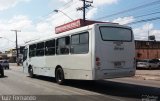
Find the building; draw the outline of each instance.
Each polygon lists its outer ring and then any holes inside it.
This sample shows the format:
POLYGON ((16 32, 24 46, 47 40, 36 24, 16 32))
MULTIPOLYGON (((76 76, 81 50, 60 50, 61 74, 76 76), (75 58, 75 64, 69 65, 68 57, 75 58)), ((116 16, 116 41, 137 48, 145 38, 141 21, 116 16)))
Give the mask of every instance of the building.
POLYGON ((14 63, 16 62, 16 49, 11 49, 7 51, 5 51, 6 56, 7 55, 9 62, 14 63))
POLYGON ((160 59, 160 41, 143 41, 137 40, 135 41, 136 51, 136 58, 139 59, 156 59, 156 58, 160 59))
POLYGON ((4 53, 0 52, 0 60, 4 59, 8 59, 7 55, 4 53))
MULTIPOLYGON (((17 53, 16 49, 11 49, 7 51, 4 52, 6 53, 4 53, 9 61, 9 62, 14 63, 18 62, 17 61, 16 56, 17 58, 17 53)), ((20 46, 20 48, 18 48, 19 55, 19 59, 17 60, 22 60, 23 56, 23 52, 24 46, 20 46)), ((3 57, 3 59, 4 59, 4 58, 3 57)))

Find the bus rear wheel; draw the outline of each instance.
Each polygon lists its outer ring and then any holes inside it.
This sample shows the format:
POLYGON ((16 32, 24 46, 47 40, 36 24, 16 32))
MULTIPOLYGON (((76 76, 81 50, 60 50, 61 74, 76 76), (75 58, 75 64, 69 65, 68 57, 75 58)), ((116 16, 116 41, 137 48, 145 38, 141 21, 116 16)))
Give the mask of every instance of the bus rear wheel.
POLYGON ((64 78, 64 73, 62 69, 63 68, 60 68, 56 69, 56 74, 55 78, 57 83, 61 85, 63 84, 65 79, 64 78))
POLYGON ((32 78, 34 77, 33 69, 34 68, 30 67, 28 69, 29 76, 32 78))

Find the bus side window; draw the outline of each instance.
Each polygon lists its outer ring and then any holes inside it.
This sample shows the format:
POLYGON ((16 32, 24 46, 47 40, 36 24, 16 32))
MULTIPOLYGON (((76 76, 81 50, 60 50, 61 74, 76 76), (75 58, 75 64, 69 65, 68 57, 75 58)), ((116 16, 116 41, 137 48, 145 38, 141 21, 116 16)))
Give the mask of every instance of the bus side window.
POLYGON ((55 39, 47 41, 45 43, 45 55, 55 55, 55 39))
POLYGON ((36 52, 36 56, 44 56, 44 42, 39 43, 37 45, 36 52))
POLYGON ((88 32, 83 32, 85 33, 82 33, 74 35, 71 36, 71 53, 74 54, 83 54, 88 53, 89 49, 89 36, 88 32))
POLYGON ((36 44, 32 44, 34 45, 30 45, 29 48, 29 57, 34 57, 36 54, 36 44))
POLYGON ((69 54, 69 49, 70 41, 70 37, 68 36, 65 37, 57 39, 56 44, 56 54, 60 55, 63 54, 69 54))

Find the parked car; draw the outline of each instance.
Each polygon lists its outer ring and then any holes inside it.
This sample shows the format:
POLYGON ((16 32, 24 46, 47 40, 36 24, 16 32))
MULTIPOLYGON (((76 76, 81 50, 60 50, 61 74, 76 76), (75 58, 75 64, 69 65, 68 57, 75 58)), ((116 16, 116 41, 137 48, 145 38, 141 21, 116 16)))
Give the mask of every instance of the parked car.
POLYGON ((137 63, 137 68, 145 68, 149 69, 158 68, 160 67, 160 61, 157 59, 146 59, 142 60, 138 60, 137 63))
POLYGON ((4 69, 0 63, 0 76, 3 77, 4 75, 4 69))
POLYGON ((5 69, 9 69, 9 62, 6 60, 0 60, 0 62, 1 66, 5 69))

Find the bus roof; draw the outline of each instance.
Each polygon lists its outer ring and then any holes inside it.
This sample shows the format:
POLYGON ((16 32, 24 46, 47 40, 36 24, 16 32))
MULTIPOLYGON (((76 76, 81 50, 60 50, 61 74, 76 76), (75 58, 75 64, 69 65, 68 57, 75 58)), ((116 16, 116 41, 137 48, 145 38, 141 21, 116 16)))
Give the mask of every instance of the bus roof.
POLYGON ((111 26, 120 27, 127 28, 131 29, 131 27, 126 26, 117 24, 115 23, 95 23, 93 24, 81 27, 75 29, 60 33, 61 34, 54 34, 53 36, 49 38, 45 38, 37 40, 32 41, 26 44, 27 45, 33 44, 36 43, 34 44, 48 40, 53 40, 51 39, 57 38, 63 36, 71 35, 72 33, 79 32, 83 32, 83 31, 91 29, 95 26, 111 26))

